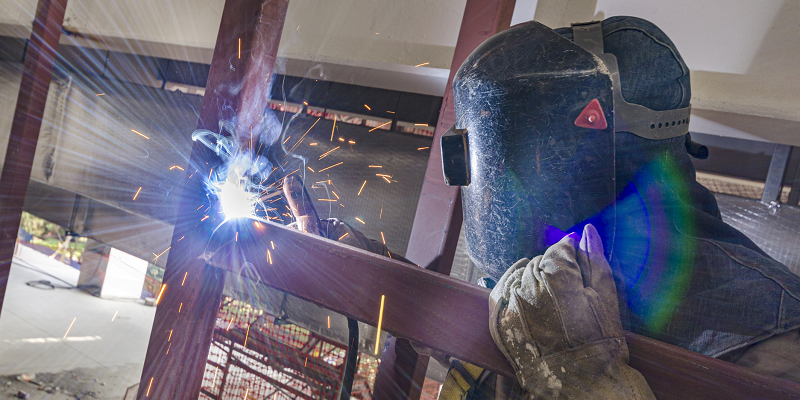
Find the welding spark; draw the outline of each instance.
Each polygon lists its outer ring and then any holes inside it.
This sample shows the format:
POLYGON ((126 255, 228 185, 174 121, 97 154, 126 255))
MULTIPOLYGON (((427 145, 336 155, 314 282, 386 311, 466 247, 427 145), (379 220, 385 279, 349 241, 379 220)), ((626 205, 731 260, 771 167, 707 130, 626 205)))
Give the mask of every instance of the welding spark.
POLYGON ((330 141, 333 141, 334 131, 335 133, 336 121, 336 116, 334 113, 334 121, 332 131, 331 133, 331 137, 330 141))
POLYGON ((418 150, 430 149, 429 148, 431 147, 422 147, 418 148, 418 150))
POLYGON ((327 324, 329 330, 331 325, 330 322, 330 316, 327 316, 327 324))
POLYGON ((348 143, 351 144, 356 144, 356 142, 352 140, 348 140, 348 143))
POLYGON ((421 64, 415 65, 415 67, 420 67, 426 65, 430 64, 428 63, 430 62, 426 62, 421 64))
POLYGON ((246 400, 247 398, 247 396, 249 392, 249 388, 247 388, 246 392, 243 398, 243 400, 246 400))
POLYGON ((382 319, 383 310, 384 310, 385 295, 382 295, 381 300, 381 302, 379 314, 379 320, 377 328, 377 333, 375 349, 374 354, 376 355, 378 354, 380 338, 381 333, 382 319))
POLYGON ((428 126, 428 124, 426 123, 415 123, 415 126, 428 126))
POLYGON ((349 235, 349 232, 346 233, 338 238, 339 242, 340 241, 344 238, 349 235))
POLYGON ((360 196, 360 194, 362 191, 367 181, 365 180, 360 189, 357 195, 358 196, 360 196))
POLYGON ((323 154, 319 157, 319 161, 320 160, 324 158, 336 150, 340 148, 340 146, 338 146, 334 148, 323 154))
POLYGON ((100 93, 96 94, 96 96, 102 96, 106 94, 104 93, 100 93))
POLYGON ((346 140, 342 137, 340 137, 337 139, 341 142, 343 142, 346 140))
POLYGON ((182 301, 179 306, 179 310, 178 313, 180 313, 182 309, 182 301))
POLYGON ((156 303, 154 304, 158 305, 161 299, 166 287, 166 284, 162 284, 160 292, 156 300, 156 303))
POLYGON ((391 181, 386 177, 382 177, 387 183, 391 183, 391 181))
POLYGON ((271 255, 271 253, 268 248, 267 252, 268 258, 268 260, 271 266, 273 263, 271 255))
POLYGON ((181 286, 183 286, 188 275, 188 271, 186 271, 183 279, 182 282, 181 286))
POLYGON ((390 113, 395 114, 395 112, 393 111, 387 111, 387 113, 390 113))
POLYGON ((77 317, 75 317, 69 326, 63 338, 66 338, 73 325, 76 320, 77 317))
POLYGON ((343 164, 343 162, 339 162, 339 163, 332 165, 323 169, 317 172, 319 172, 320 173, 324 171, 339 165, 343 164))
POLYGON ((270 242, 272 249, 275 249, 275 246, 273 241, 270 241, 270 242))
POLYGON ((335 191, 331 191, 331 192, 335 197, 336 195, 337 200, 341 199, 340 198, 336 192, 335 191))
POLYGON ((246 336, 244 343, 244 347, 246 347, 247 342, 249 335, 249 333, 250 325, 248 325, 246 336))
MULTIPOLYGON (((171 249, 171 246, 169 247, 160 253, 161 254, 156 255, 155 260, 154 258, 153 263, 155 263, 160 256, 164 254, 164 253, 170 249, 171 249)), ((156 254, 154 253, 153 253, 154 255, 156 254)))
POLYGON ((171 337, 173 332, 173 329, 171 329, 168 337, 168 342, 171 341, 171 337))
POLYGON ((381 230, 380 234, 381 233, 382 240, 384 245, 386 245, 385 236, 384 238, 384 234, 381 230))
POLYGON ((115 319, 118 313, 118 312, 117 310, 111 320, 113 322, 115 319))
POLYGON ((238 58, 241 59, 241 38, 239 38, 238 41, 238 58))
POLYGON ((150 390, 153 382, 153 379, 155 378, 151 377, 151 380, 150 380, 146 394, 146 397, 149 397, 150 390))
POLYGON ((318 144, 315 142, 313 142, 308 145, 312 146, 316 146, 318 144))
POLYGON ((358 217, 355 217, 355 219, 363 224, 365 224, 365 222, 358 217))
POLYGON ((227 332, 230 328, 232 324, 233 320, 234 317, 231 317, 231 319, 226 329, 227 332))
POLYGON ((201 222, 210 217, 207 215, 205 216, 201 219, 201 222))
POLYGON ((309 103, 305 101, 303 101, 303 104, 307 106, 309 105, 309 103))
POLYGON ((389 121, 385 123, 376 127, 375 127, 368 131, 369 132, 371 132, 384 126, 391 123, 391 121, 389 121))
POLYGON ((177 165, 175 165, 171 167, 170 166, 169 170, 172 170, 177 168, 178 169, 182 171, 184 171, 184 168, 181 167, 177 165))
POLYGON ((382 166, 378 165, 369 165, 368 168, 382 168, 382 166))
POLYGON ((366 109, 371 111, 371 108, 366 104, 364 104, 365 108, 368 108, 366 109))
POLYGON ((133 132, 149 140, 149 137, 133 129, 131 129, 133 132))
POLYGON ((133 201, 135 201, 142 188, 143 187, 139 187, 139 188, 135 194, 133 198, 133 201))

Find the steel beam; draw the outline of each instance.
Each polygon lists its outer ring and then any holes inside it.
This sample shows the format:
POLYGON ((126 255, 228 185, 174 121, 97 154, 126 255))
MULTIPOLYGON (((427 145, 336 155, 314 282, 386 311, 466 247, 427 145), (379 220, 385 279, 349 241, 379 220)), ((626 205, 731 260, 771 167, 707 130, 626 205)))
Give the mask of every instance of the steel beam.
MULTIPOLYGON (((165 289, 155 315, 137 399, 198 399, 224 282, 224 274, 222 270, 208 266, 198 255, 202 253, 213 229, 206 224, 199 224, 201 217, 197 210, 199 205, 209 206, 202 181, 220 161, 217 156, 198 142, 193 148, 187 175, 192 174, 194 179, 188 179, 184 186, 164 276, 165 289)), ((251 124, 256 132, 267 100, 270 81, 289 0, 228 0, 225 4, 197 128, 217 131, 219 120, 236 118, 241 130, 249 133, 251 124)))
MULTIPOLYGON (((450 187, 444 183, 441 160, 440 138, 455 122, 452 83, 457 70, 473 50, 484 41, 495 34, 509 27, 516 0, 467 0, 437 125, 408 247, 406 257, 419 265, 425 265, 432 270, 449 276, 455 254, 463 218, 461 204, 460 187, 450 187)), ((380 399, 419 399, 428 362, 428 357, 418 355, 404 339, 389 342, 380 365, 373 396, 380 399)))
POLYGON ((775 144, 775 145, 764 188, 762 195, 761 202, 768 204, 772 202, 779 202, 782 190, 784 177, 789 161, 790 154, 792 146, 781 144, 775 144))
MULTIPOLYGON (((489 312, 488 303, 489 290, 453 278, 276 224, 268 224, 260 230, 251 225, 230 223, 221 227, 203 255, 213 265, 238 273, 254 274, 263 283, 349 317, 374 326, 378 324, 381 295, 386 296, 381 327, 394 336, 415 341, 444 353, 510 377, 514 376, 512 368, 494 344, 488 329, 489 312), (264 249, 271 248, 270 241, 276 245, 271 252, 272 264, 266 257, 264 249), (239 231, 239 242, 229 240, 239 231)), ((630 354, 630 364, 643 374, 659 399, 725 398, 730 399, 761 398, 765 399, 800 398, 800 384, 766 376, 736 365, 631 333, 626 333, 630 354)))
POLYGON ((40 0, 37 6, 31 37, 28 43, 23 72, 4 163, 0 180, 0 312, 2 308, 22 212, 25 201, 28 185, 56 56, 67 0, 40 0))

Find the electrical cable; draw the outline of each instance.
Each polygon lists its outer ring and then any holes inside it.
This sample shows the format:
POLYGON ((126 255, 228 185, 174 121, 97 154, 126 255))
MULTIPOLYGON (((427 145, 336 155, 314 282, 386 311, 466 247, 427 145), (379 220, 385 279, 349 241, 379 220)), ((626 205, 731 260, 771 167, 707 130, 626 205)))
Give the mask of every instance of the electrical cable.
POLYGON ((345 370, 343 375, 341 399, 350 399, 352 396, 352 389, 357 366, 359 342, 359 332, 358 321, 347 317, 348 322, 349 338, 349 345, 347 351, 345 370))

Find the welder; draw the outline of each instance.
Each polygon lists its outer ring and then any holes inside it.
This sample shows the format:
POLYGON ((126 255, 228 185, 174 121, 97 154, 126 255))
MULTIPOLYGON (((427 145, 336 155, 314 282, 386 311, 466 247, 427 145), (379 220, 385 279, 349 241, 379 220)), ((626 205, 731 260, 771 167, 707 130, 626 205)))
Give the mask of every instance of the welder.
MULTIPOLYGON (((673 42, 654 24, 634 17, 612 17, 602 21, 553 30, 535 22, 515 26, 488 39, 469 56, 457 72, 453 83, 456 124, 442 139, 443 165, 447 184, 462 186, 467 249, 470 258, 489 277, 492 336, 516 371, 522 398, 652 398, 652 394, 639 373, 629 367, 623 329, 786 379, 800 381, 800 278, 762 251, 742 233, 723 222, 713 194, 697 182, 690 156, 707 157, 707 149, 692 142, 688 134, 691 98, 689 71, 673 42)), ((472 366, 449 373, 450 387, 476 398, 490 398, 498 384, 488 384, 484 371, 472 366)))
POLYGON ((786 379, 800 381, 800 279, 723 220, 713 194, 697 182, 690 156, 705 157, 708 150, 691 141, 688 133, 691 97, 689 71, 673 42, 654 24, 635 17, 612 17, 603 21, 552 30, 534 21, 518 25, 493 36, 478 47, 459 68, 453 83, 456 123, 441 140, 445 182, 461 186, 467 247, 470 258, 488 277, 481 281, 492 290, 490 328, 495 342, 517 372, 517 383, 453 359, 440 399, 654 398, 642 375, 627 365, 628 351, 622 329, 786 379))

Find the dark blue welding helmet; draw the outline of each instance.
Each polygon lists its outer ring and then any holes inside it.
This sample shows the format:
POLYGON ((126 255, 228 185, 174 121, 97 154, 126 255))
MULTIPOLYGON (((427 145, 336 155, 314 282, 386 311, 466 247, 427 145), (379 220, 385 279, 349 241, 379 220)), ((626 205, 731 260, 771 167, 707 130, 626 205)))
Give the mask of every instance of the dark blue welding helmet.
POLYGON ((628 103, 623 96, 617 59, 614 54, 604 52, 604 23, 572 25, 570 39, 537 22, 529 22, 503 31, 481 44, 460 67, 453 81, 456 124, 440 139, 445 183, 461 186, 468 255, 490 277, 499 278, 511 264, 522 258, 539 255, 569 232, 580 232, 587 222, 595 225, 603 237, 607 254, 612 249, 616 221, 615 200, 621 188, 616 180, 617 140, 621 133, 649 143, 687 135, 690 108, 687 101, 685 107, 657 111, 639 104, 628 103))

